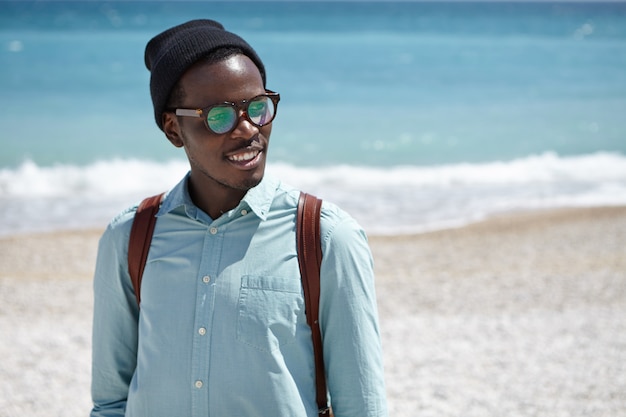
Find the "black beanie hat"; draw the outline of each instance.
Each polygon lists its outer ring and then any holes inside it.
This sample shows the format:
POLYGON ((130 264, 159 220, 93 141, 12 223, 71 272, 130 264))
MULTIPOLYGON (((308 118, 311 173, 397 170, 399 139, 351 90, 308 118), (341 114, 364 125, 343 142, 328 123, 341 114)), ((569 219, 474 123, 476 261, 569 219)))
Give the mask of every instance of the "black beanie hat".
POLYGON ((162 131, 162 116, 172 89, 187 69, 214 50, 224 47, 233 47, 241 49, 245 55, 251 59, 259 69, 265 87, 266 79, 264 65, 252 47, 239 36, 225 30, 221 24, 216 21, 205 19, 191 21, 171 28, 152 38, 147 44, 145 52, 145 65, 151 73, 150 84, 150 90, 154 108, 155 121, 162 131))

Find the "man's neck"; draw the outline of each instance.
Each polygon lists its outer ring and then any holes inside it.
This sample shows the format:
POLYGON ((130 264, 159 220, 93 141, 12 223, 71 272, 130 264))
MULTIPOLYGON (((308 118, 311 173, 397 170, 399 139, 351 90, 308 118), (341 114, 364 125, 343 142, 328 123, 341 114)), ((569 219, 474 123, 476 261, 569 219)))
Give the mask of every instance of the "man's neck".
POLYGON ((246 190, 239 190, 214 182, 210 184, 203 182, 199 184, 190 177, 188 185, 188 190, 191 198, 195 205, 210 216, 213 219, 217 219, 223 214, 237 207, 247 192, 246 190))

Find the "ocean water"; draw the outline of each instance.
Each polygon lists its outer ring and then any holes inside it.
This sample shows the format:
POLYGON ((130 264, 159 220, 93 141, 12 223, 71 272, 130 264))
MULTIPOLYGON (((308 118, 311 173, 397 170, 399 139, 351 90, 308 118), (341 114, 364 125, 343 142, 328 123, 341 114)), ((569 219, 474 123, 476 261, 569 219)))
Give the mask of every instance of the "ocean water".
POLYGON ((146 42, 159 31, 192 18, 214 18, 245 38, 258 51, 268 71, 268 87, 282 94, 271 140, 268 170, 292 184, 339 204, 356 217, 370 234, 409 233, 461 225, 499 213, 543 208, 626 204, 626 2, 386 2, 148 1, 126 2, 0 1, 0 235, 68 228, 103 227, 118 211, 147 195, 172 187, 188 169, 183 153, 170 145, 154 123, 143 54, 146 42))

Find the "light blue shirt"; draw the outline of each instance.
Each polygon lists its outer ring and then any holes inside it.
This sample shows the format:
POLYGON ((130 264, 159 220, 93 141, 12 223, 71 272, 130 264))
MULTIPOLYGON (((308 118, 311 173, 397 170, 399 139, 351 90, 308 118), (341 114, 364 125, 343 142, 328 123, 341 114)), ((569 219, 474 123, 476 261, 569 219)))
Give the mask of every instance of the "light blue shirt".
MULTIPOLYGON (((188 193, 186 176, 166 197, 160 209, 141 289, 141 309, 137 306, 127 267, 128 239, 136 207, 127 210, 112 221, 100 240, 94 283, 95 300, 93 336, 92 416, 162 417, 244 417, 317 417, 311 332, 306 320, 295 238, 295 220, 298 192, 269 177, 249 191, 237 207, 214 220, 194 205, 188 193)), ((323 261, 321 269, 320 322, 329 393, 336 417, 387 417, 383 369, 371 256, 365 235, 353 219, 334 205, 324 201, 321 220, 323 261)))

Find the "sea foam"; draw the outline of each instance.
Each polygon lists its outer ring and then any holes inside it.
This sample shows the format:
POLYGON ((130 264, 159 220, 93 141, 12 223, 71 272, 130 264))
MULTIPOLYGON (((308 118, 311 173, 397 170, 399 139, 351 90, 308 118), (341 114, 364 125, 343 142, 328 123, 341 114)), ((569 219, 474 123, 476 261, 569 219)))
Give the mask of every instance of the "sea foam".
MULTIPOLYGON (((461 225, 503 212, 551 208, 626 204, 626 156, 617 153, 601 152, 585 155, 564 157, 550 152, 513 160, 473 164, 468 163, 430 166, 399 166, 388 168, 341 165, 315 168, 276 163, 268 165, 268 174, 278 177, 292 185, 334 202, 349 212, 372 234, 411 233, 461 225)), ((0 235, 68 228, 103 227, 116 213, 146 196, 172 188, 188 170, 187 162, 182 160, 159 162, 124 159, 112 159, 83 166, 73 165, 40 166, 28 160, 15 168, 0 169, 0 235)))

